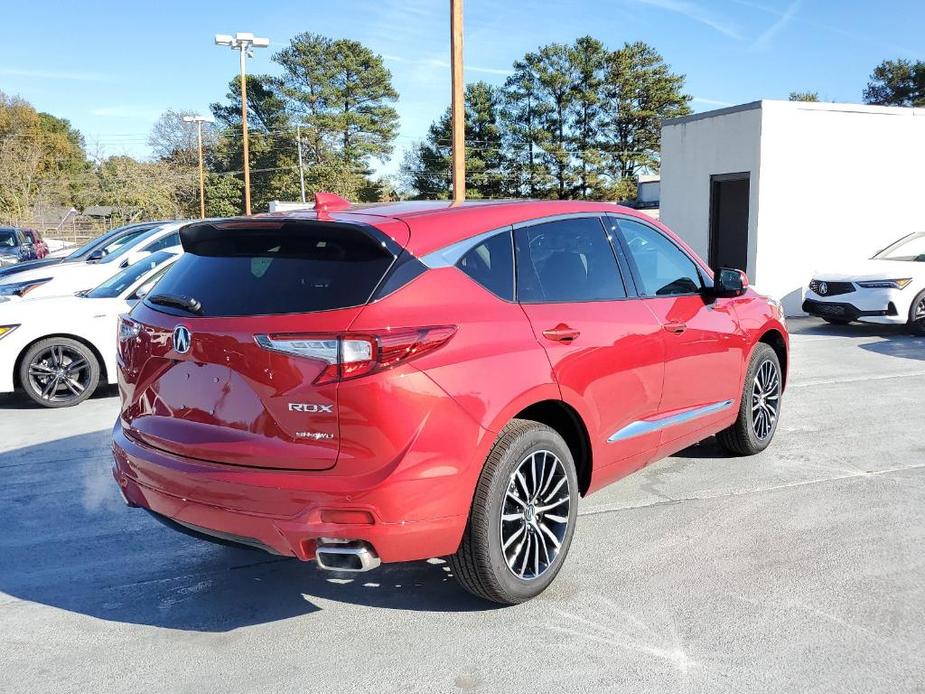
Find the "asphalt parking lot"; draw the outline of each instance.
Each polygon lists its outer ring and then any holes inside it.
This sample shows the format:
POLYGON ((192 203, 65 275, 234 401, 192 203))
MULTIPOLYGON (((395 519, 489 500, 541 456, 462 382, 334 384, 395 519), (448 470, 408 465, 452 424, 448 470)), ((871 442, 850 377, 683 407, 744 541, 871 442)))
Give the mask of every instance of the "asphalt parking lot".
POLYGON ((0 399, 0 692, 213 691, 535 691, 923 691, 925 674, 925 339, 874 327, 837 328, 806 319, 793 321, 792 368, 777 439, 767 452, 750 459, 725 458, 712 440, 652 466, 583 501, 572 551, 553 588, 538 599, 515 608, 496 608, 474 600, 453 582, 447 565, 436 561, 390 566, 356 578, 336 578, 293 560, 202 543, 162 527, 141 511, 124 508, 110 475, 109 432, 118 404, 111 389, 73 410, 38 410, 15 398, 0 399))

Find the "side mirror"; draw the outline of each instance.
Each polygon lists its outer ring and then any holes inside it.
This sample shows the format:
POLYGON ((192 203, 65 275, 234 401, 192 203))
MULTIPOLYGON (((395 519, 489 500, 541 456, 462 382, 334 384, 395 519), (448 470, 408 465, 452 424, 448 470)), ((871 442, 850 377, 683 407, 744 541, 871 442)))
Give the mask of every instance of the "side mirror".
POLYGON ((731 268, 721 268, 715 273, 713 292, 715 296, 728 298, 741 296, 745 293, 749 286, 749 281, 744 271, 731 268))
POLYGON ((101 248, 92 252, 87 258, 87 262, 97 262, 101 260, 106 254, 104 250, 101 248))

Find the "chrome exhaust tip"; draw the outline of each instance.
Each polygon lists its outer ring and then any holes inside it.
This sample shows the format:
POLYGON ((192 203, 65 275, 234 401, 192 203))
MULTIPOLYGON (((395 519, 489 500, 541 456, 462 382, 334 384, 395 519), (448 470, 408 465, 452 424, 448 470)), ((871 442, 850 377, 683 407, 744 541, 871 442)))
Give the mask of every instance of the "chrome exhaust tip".
POLYGON ((367 542, 360 540, 346 540, 331 538, 320 538, 316 548, 315 557, 318 567, 326 570, 350 572, 364 572, 372 570, 380 566, 381 561, 372 546, 367 542))

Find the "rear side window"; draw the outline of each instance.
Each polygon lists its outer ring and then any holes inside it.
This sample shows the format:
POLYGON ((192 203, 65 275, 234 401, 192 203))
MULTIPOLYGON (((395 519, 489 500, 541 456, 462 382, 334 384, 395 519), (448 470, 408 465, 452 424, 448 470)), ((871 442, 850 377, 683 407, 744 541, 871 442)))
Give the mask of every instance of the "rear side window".
POLYGON ((620 219, 618 223, 642 284, 642 293, 648 296, 665 296, 696 293, 702 289, 702 284, 697 267, 693 260, 672 242, 658 231, 644 224, 630 220, 620 219))
POLYGON ((358 306, 366 303, 394 260, 394 256, 385 243, 361 228, 350 225, 307 222, 276 222, 264 227, 226 225, 222 228, 202 223, 181 234, 186 253, 174 264, 145 301, 154 310, 174 312, 156 300, 159 296, 185 297, 200 302, 202 316, 240 316, 311 312, 358 306))
POLYGON ((619 299, 627 296, 612 248, 599 218, 593 217, 562 220, 529 226, 515 230, 517 265, 518 299, 524 303, 601 301, 619 299))
POLYGON ((179 232, 174 232, 165 236, 151 244, 143 249, 152 253, 180 245, 180 241, 179 232))
POLYGON ((489 238, 466 252, 457 263, 457 267, 475 281, 500 298, 509 301, 513 300, 514 284, 513 252, 510 232, 503 232, 489 238))

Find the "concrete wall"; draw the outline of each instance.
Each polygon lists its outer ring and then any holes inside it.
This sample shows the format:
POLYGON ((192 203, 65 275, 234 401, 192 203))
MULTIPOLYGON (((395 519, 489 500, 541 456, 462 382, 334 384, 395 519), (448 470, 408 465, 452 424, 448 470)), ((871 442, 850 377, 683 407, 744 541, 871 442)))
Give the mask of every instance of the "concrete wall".
POLYGON ((707 261, 709 252, 710 175, 744 172, 750 172, 749 235, 747 272, 750 278, 755 278, 756 229, 758 205, 761 117, 760 102, 674 120, 662 128, 662 142, 660 200, 660 220, 678 234, 707 261))
POLYGON ((661 219, 707 259, 709 239, 710 175, 746 171, 751 173, 748 263, 746 270, 757 289, 783 301, 788 315, 799 314, 803 290, 815 270, 842 267, 863 259, 907 233, 925 229, 925 110, 844 104, 762 101, 670 121, 662 129, 661 219))
POLYGON ((761 185, 759 207, 756 286, 762 291, 783 301, 788 314, 799 314, 803 290, 814 272, 828 268, 844 268, 868 257, 910 231, 925 230, 925 109, 889 108, 847 104, 820 104, 765 101, 762 105, 761 185))

